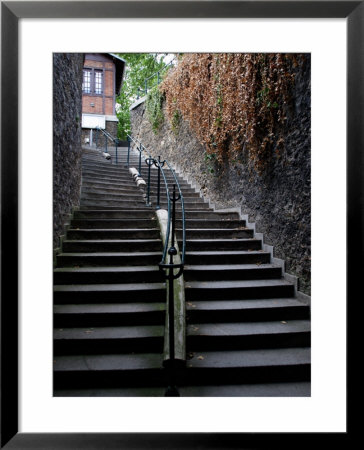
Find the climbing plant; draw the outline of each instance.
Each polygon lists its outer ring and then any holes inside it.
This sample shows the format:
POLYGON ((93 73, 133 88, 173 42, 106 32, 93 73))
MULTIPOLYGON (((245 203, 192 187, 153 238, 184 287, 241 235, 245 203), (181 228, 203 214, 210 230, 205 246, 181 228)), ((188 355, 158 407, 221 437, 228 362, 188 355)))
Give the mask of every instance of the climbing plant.
POLYGON ((177 110, 189 124, 200 141, 205 147, 208 154, 213 154, 220 163, 225 158, 235 160, 244 153, 257 171, 261 174, 275 154, 278 158, 284 147, 284 127, 292 100, 291 95, 297 66, 304 64, 305 56, 300 54, 240 54, 236 53, 212 54, 184 54, 173 71, 169 73, 160 88, 166 99, 166 110, 169 121, 173 124, 177 110))
MULTIPOLYGON (((126 72, 120 94, 117 98, 117 116, 119 120, 118 127, 118 137, 121 139, 126 139, 126 135, 130 134, 131 128, 129 108, 137 98, 138 92, 138 88, 142 88, 145 84, 145 79, 155 74, 166 66, 164 60, 165 54, 149 53, 118 53, 118 55, 126 61, 126 72)), ((151 86, 156 80, 152 79, 149 82, 151 86)))
POLYGON ((164 95, 163 95, 156 85, 148 93, 146 101, 146 108, 147 116, 152 126, 153 131, 156 133, 163 122, 164 118, 162 107, 164 95))

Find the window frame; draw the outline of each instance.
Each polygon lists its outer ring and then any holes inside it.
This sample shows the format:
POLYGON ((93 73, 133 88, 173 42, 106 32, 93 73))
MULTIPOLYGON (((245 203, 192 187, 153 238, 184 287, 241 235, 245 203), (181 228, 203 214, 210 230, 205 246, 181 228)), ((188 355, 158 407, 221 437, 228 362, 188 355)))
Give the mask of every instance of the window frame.
POLYGON ((83 69, 83 86, 84 84, 84 76, 85 72, 89 72, 90 74, 90 91, 88 92, 84 91, 84 89, 82 86, 82 94, 85 95, 94 96, 98 96, 102 97, 104 94, 104 69, 102 68, 97 68, 84 66, 83 69), (96 78, 96 74, 100 74, 100 79, 97 83, 96 78), (96 86, 100 86, 100 92, 96 92, 96 86))

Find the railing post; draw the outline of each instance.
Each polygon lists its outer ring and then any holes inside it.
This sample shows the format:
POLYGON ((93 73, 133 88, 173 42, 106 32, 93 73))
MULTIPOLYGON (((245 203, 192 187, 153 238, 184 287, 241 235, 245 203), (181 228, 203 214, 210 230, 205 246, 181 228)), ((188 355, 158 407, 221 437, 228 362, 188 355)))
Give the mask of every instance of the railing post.
POLYGON ((168 251, 170 257, 169 264, 170 264, 168 276, 168 304, 169 324, 168 322, 169 330, 169 364, 168 368, 169 372, 169 385, 164 396, 179 396, 178 390, 175 384, 175 340, 174 333, 175 335, 174 326, 174 277, 173 258, 177 253, 174 240, 175 226, 175 205, 177 198, 176 199, 175 185, 173 185, 172 207, 171 228, 171 246, 168 251))
POLYGON ((161 161, 160 160, 160 156, 158 156, 158 173, 157 190, 157 201, 156 210, 160 209, 160 182, 161 170, 160 165, 161 161))
POLYGON ((98 147, 98 142, 99 134, 99 130, 100 129, 96 128, 96 150, 98 147))
POLYGON ((140 178, 141 176, 141 165, 142 149, 142 144, 140 144, 139 149, 139 161, 138 174, 140 178))
POLYGON ((105 153, 109 152, 108 151, 108 148, 107 137, 105 134, 105 153))
POLYGON ((115 145, 116 161, 116 166, 118 163, 118 139, 115 139, 115 145))
POLYGON ((151 166, 154 162, 153 157, 152 159, 150 155, 149 158, 146 160, 148 165, 148 176, 147 193, 147 205, 150 206, 151 206, 150 197, 150 192, 151 174, 151 166))
POLYGON ((128 146, 127 162, 126 167, 129 168, 129 162, 130 154, 130 150, 131 140, 129 136, 127 136, 128 146))

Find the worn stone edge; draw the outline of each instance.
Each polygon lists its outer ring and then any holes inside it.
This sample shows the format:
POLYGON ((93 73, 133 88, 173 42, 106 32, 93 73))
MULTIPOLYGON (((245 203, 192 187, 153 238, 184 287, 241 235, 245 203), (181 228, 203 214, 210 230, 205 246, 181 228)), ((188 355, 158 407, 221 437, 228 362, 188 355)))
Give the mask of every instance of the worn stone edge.
MULTIPOLYGON (((186 364, 186 319, 185 296, 184 278, 182 274, 178 279, 174 280, 174 313, 175 335, 175 358, 179 364, 186 364)), ((169 317, 168 310, 169 302, 168 295, 169 281, 166 279, 166 315, 165 326, 164 349, 164 362, 168 361, 170 353, 169 348, 169 317)), ((156 210, 156 215, 162 239, 163 245, 165 245, 166 239, 168 212, 163 209, 156 210)), ((181 262, 177 240, 175 240, 175 246, 177 250, 177 254, 175 257, 176 264, 181 262)), ((171 240, 171 235, 169 239, 171 240)))
POLYGON ((57 256, 61 253, 63 252, 63 241, 65 240, 67 232, 71 225, 71 222, 74 216, 74 212, 78 210, 79 210, 79 206, 73 206, 70 213, 65 215, 65 221, 63 227, 63 234, 59 236, 59 246, 53 249, 53 264, 55 268, 57 264, 57 256))

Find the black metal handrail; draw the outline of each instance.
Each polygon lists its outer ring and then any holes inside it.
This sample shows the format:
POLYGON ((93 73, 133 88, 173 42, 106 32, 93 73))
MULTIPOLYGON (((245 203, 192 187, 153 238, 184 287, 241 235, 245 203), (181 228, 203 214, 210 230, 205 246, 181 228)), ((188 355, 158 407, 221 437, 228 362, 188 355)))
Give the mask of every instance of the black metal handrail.
MULTIPOLYGON (((174 280, 178 279, 183 274, 185 258, 186 240, 184 198, 175 172, 167 160, 161 161, 160 156, 153 158, 143 144, 137 139, 128 135, 128 164, 129 166, 130 143, 134 142, 137 146, 139 153, 139 161, 141 161, 143 151, 147 153, 148 157, 144 159, 148 167, 147 204, 151 207, 150 196, 150 188, 151 178, 150 173, 152 164, 156 166, 158 170, 157 195, 156 210, 160 209, 160 185, 161 175, 164 182, 167 202, 167 226, 162 258, 159 264, 159 270, 163 272, 165 277, 168 282, 168 299, 169 359, 168 363, 169 383, 165 396, 179 396, 178 391, 175 385, 175 329, 174 325, 175 317, 174 311, 175 307, 174 302, 174 280), (178 255, 175 239, 176 219, 176 204, 179 200, 181 204, 182 228, 182 250, 180 258, 180 262, 176 263, 173 258, 178 255), (173 176, 173 189, 171 194, 168 181, 165 172, 164 166, 168 167, 173 176)), ((140 176, 141 169, 138 172, 140 176)))
MULTIPOLYGON (((168 396, 175 395, 179 395, 177 389, 174 385, 175 352, 174 333, 174 280, 178 279, 182 275, 184 268, 186 241, 184 199, 178 179, 173 169, 167 160, 161 161, 160 155, 158 158, 153 158, 147 148, 137 139, 127 134, 128 145, 127 162, 126 167, 129 167, 131 142, 135 144, 139 153, 139 163, 138 176, 141 177, 142 167, 141 163, 144 152, 146 155, 145 162, 148 167, 147 198, 147 205, 152 206, 150 199, 151 173, 151 168, 154 164, 158 171, 156 210, 160 209, 160 196, 161 190, 160 188, 161 176, 164 182, 167 202, 167 226, 162 258, 159 264, 159 270, 163 272, 166 280, 168 280, 168 298, 169 356, 169 361, 168 365, 170 378, 170 382, 166 394, 168 396), (182 250, 180 258, 180 262, 176 263, 173 258, 178 255, 175 239, 176 218, 176 204, 179 200, 181 205, 182 227, 182 250), (165 165, 173 175, 173 189, 171 194, 168 181, 165 172, 165 165)), ((116 149, 116 163, 117 161, 117 149, 118 139, 112 137, 110 133, 96 126, 96 130, 101 132, 105 137, 105 149, 107 153, 107 140, 115 141, 116 149)))
MULTIPOLYGON (((171 263, 166 262, 168 246, 169 237, 171 232, 171 248, 174 248, 175 220, 175 204, 179 199, 181 202, 182 228, 182 242, 181 263, 177 264, 172 264, 174 269, 179 268, 179 272, 174 277, 175 280, 182 274, 184 266, 186 242, 185 219, 184 198, 177 178, 175 172, 166 159, 162 162, 167 165, 174 178, 175 182, 173 185, 173 189, 172 198, 170 195, 167 182, 164 171, 163 166, 160 167, 161 173, 162 174, 166 189, 166 193, 168 201, 168 224, 166 241, 161 262, 159 264, 160 269, 171 268, 171 263), (177 186, 178 193, 176 197, 176 188, 177 186), (172 208, 170 203, 172 200, 172 208)), ((158 165, 161 161, 156 160, 158 165)))
MULTIPOLYGON (((185 220, 184 198, 175 172, 167 160, 161 161, 159 155, 158 159, 152 157, 147 148, 137 138, 127 135, 128 143, 129 141, 127 166, 129 166, 130 142, 134 142, 137 146, 137 150, 139 153, 139 166, 138 173, 141 177, 141 163, 142 153, 146 152, 148 157, 144 159, 148 167, 147 199, 147 204, 151 207, 150 198, 150 185, 151 179, 150 174, 151 166, 154 165, 157 167, 158 171, 157 196, 156 209, 160 209, 160 175, 162 175, 166 191, 167 203, 168 219, 167 236, 162 259, 159 265, 160 268, 169 268, 171 265, 166 263, 167 252, 167 248, 169 240, 171 225, 175 230, 175 220, 172 222, 172 214, 171 201, 173 201, 173 207, 179 199, 181 202, 182 228, 182 243, 181 264, 174 265, 174 268, 179 267, 181 270, 175 278, 178 278, 182 273, 184 264, 186 243, 185 220), (173 176, 175 185, 178 191, 177 198, 174 193, 172 198, 171 198, 167 179, 163 168, 165 164, 168 167, 173 176)), ((172 239, 174 239, 174 231, 172 234, 172 239)))
POLYGON ((98 146, 99 133, 103 133, 101 134, 104 135, 105 139, 105 153, 108 153, 108 140, 112 141, 115 145, 115 163, 118 164, 118 151, 119 139, 114 137, 106 130, 98 126, 95 129, 97 133, 96 136, 96 149, 98 146))

